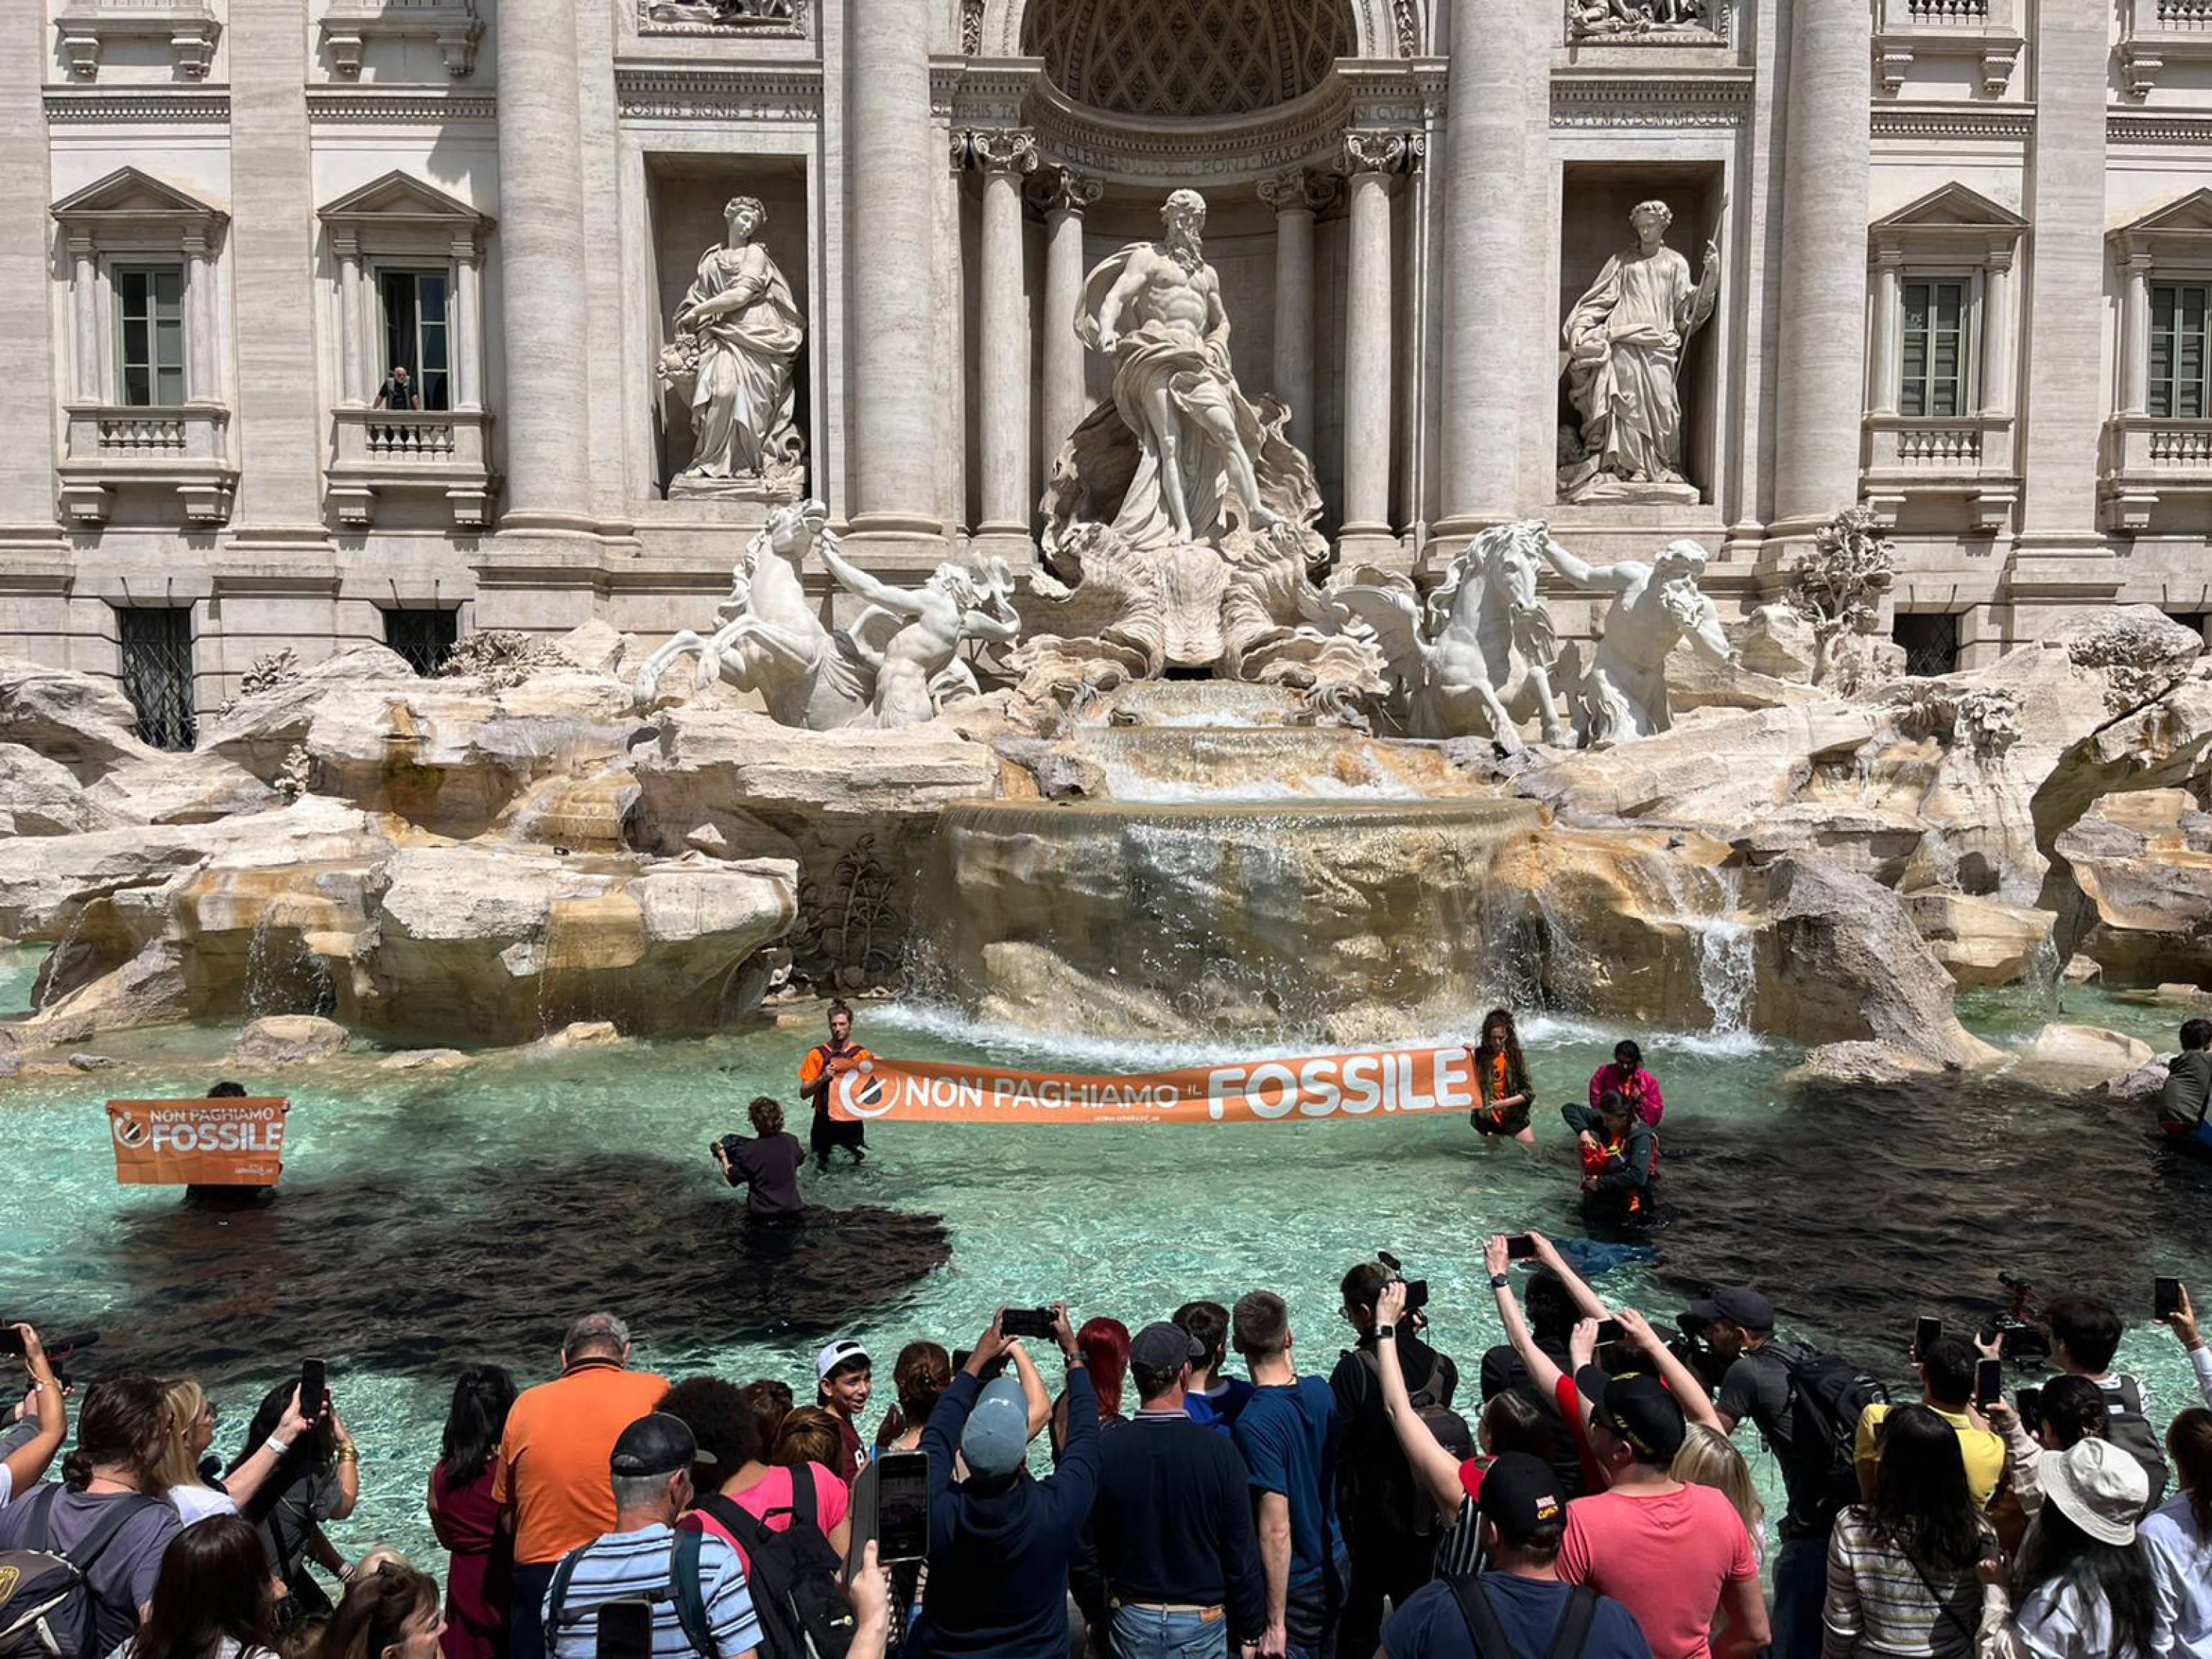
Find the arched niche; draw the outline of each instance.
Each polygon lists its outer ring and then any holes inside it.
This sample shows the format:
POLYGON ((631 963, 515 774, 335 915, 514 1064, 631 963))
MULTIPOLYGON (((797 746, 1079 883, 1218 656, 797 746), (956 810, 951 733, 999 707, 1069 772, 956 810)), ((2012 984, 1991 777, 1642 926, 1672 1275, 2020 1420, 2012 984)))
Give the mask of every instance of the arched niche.
MULTIPOLYGON (((1269 15, 1268 23, 1285 26, 1285 33, 1295 38, 1302 26, 1318 20, 1326 28, 1341 27, 1346 45, 1340 56, 1378 59, 1420 56, 1430 49, 1430 0, 1230 0, 1269 15)), ((962 0, 963 46, 973 41, 972 55, 1002 58, 1028 55, 1025 40, 1042 38, 1041 30, 1055 25, 1054 14, 1125 9, 1139 12, 1153 27, 1173 20, 1165 14, 1210 9, 1203 4, 1162 6, 1158 0, 962 0)))

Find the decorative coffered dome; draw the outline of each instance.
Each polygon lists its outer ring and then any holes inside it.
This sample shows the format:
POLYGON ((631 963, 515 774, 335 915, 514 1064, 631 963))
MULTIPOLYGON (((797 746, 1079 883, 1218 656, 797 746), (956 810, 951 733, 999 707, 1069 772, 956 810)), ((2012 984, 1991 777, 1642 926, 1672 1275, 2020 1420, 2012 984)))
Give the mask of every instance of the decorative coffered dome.
POLYGON ((1035 0, 1024 23, 1024 53, 1042 58, 1049 80, 1073 100, 1102 110, 1147 117, 1218 117, 1238 114, 1287 102, 1320 83, 1335 58, 1353 52, 1355 34, 1345 0, 1035 0))

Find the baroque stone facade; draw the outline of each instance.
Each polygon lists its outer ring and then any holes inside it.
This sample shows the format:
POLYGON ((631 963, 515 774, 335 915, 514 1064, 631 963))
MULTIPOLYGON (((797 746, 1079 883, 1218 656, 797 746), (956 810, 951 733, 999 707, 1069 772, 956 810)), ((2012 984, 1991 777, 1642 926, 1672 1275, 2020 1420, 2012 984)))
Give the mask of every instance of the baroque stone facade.
MULTIPOLYGON (((1599 568, 1693 541, 1710 556, 1701 584, 1730 617, 1779 592, 1795 549, 1840 507, 1863 503, 1895 543, 1897 571, 1877 617, 1925 670, 1981 662, 2088 604, 2148 601, 2202 628, 2212 600, 2212 33, 2190 0, 535 0, 512 29, 493 0, 203 0, 154 15, 128 0, 42 0, 0 22, 0 322, 22 380, 0 452, 0 650, 119 679, 173 738, 234 691, 257 657, 379 639, 426 663, 471 631, 562 631, 594 617, 659 641, 713 605, 776 495, 819 498, 853 567, 910 583, 961 547, 1034 570, 1054 459, 1111 379, 1073 331, 1085 273, 1117 246, 1152 235, 1171 190, 1203 189, 1238 383, 1286 405, 1340 562, 1434 583, 1483 530, 1529 518, 1599 568), (1664 201, 1693 272, 1717 249, 1708 316, 1656 347, 1679 404, 1666 490, 1571 489, 1590 424, 1561 333, 1644 201, 1664 201), (790 478, 768 492, 678 489, 708 420, 655 368, 733 199, 757 205, 764 261, 790 291, 790 478)), ((1610 598, 1547 568, 1541 587, 1561 639, 1589 639, 1610 598)))

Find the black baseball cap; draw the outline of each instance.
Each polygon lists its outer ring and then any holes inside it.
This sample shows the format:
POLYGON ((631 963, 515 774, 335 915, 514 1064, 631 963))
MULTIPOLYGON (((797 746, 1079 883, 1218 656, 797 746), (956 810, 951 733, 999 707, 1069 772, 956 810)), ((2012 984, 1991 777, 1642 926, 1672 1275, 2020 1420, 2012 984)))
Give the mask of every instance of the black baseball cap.
POLYGON ((621 1432, 611 1456, 611 1473, 624 1478, 672 1474, 699 1464, 714 1465, 715 1456, 698 1447, 691 1428, 678 1417, 655 1412, 633 1421, 621 1432))
POLYGON ((1144 1327, 1130 1342, 1130 1362, 1152 1372, 1174 1372, 1187 1364, 1200 1364, 1206 1358, 1206 1348, 1182 1328, 1168 1322, 1158 1322, 1144 1327))
POLYGON ((1683 1317, 1701 1324, 1723 1320, 1753 1332, 1771 1332, 1775 1324, 1773 1306, 1765 1296, 1747 1285, 1716 1289, 1710 1296, 1692 1304, 1683 1317))
POLYGON ((1526 1453, 1509 1452, 1499 1455, 1483 1473, 1476 1506, 1480 1516, 1492 1523, 1508 1546, 1523 1543, 1543 1527, 1557 1523, 1565 1516, 1565 1504, 1557 1472, 1547 1462, 1526 1453))
POLYGON ((1686 1438, 1686 1419, 1681 1407, 1656 1376, 1634 1372, 1608 1376, 1596 1365, 1586 1366, 1575 1378, 1576 1389, 1589 1402, 1597 1419, 1632 1447, 1642 1462, 1670 1462, 1686 1438))

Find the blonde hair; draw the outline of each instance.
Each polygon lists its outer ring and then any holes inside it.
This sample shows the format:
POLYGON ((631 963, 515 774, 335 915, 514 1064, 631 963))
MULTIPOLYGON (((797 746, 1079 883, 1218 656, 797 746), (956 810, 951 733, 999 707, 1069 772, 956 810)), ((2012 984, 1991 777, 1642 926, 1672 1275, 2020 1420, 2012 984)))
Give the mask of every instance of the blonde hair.
POLYGON ((189 1437, 207 1405, 207 1395, 197 1379, 188 1376, 167 1380, 161 1384, 168 1422, 161 1455, 155 1466, 154 1475, 162 1491, 180 1486, 205 1486, 189 1445, 189 1437))
POLYGON ((1669 1470, 1674 1480, 1714 1488, 1726 1497, 1754 1540, 1761 1536, 1765 1511, 1747 1461, 1729 1439, 1705 1424, 1692 1424, 1669 1470))

